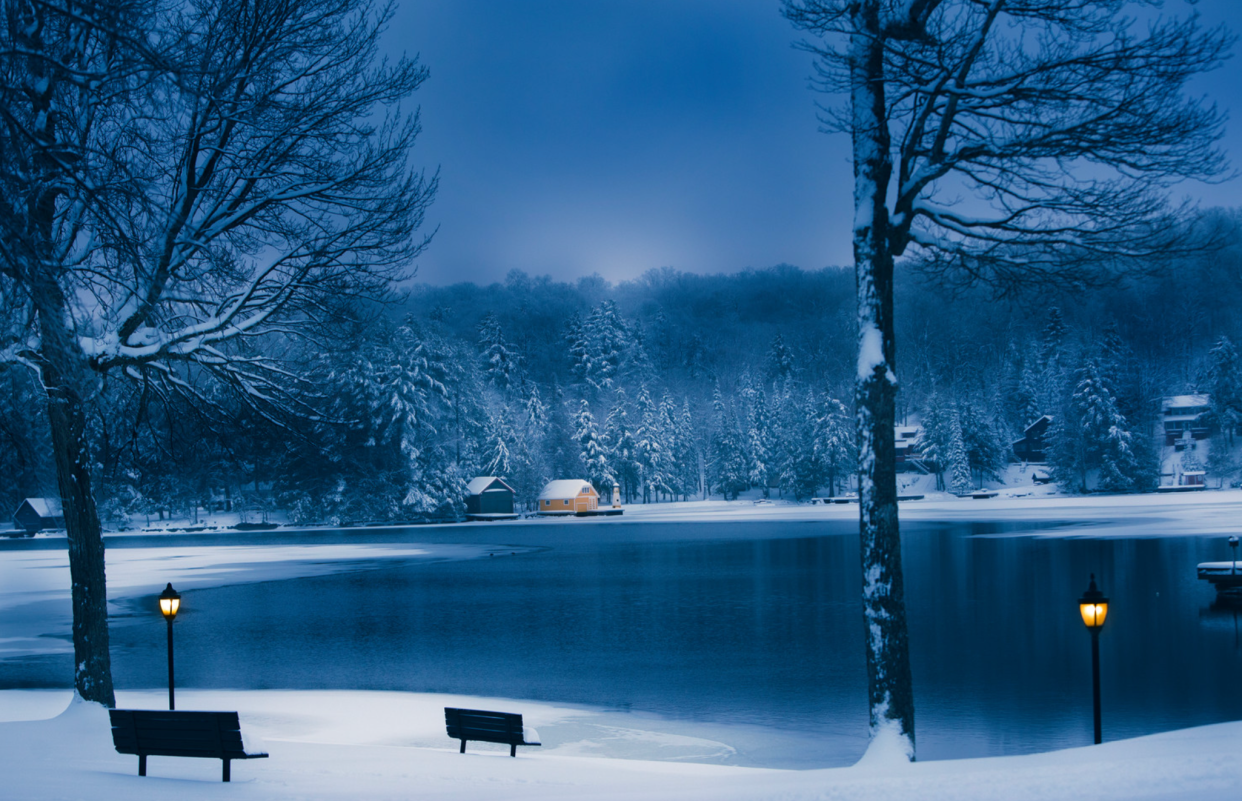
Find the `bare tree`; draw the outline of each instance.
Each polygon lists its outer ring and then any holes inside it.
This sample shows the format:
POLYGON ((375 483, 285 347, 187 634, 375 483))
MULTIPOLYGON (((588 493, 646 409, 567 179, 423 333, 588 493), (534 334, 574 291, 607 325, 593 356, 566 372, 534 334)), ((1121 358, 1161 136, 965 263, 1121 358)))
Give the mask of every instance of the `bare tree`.
POLYGON ((85 410, 104 373, 129 377, 159 391, 209 403, 203 381, 215 378, 269 416, 293 404, 297 374, 261 344, 312 334, 361 298, 383 297, 427 242, 415 234, 437 185, 406 162, 419 128, 417 115, 400 106, 428 75, 415 59, 388 63, 377 56, 378 40, 392 11, 365 0, 6 0, 1 25, 0 179, 4 188, 0 248, 0 295, 6 315, 0 334, 0 358, 38 370, 46 392, 59 483, 69 535, 74 614, 75 686, 83 698, 113 705, 108 649, 103 544, 91 483, 92 463, 85 431, 85 410))
POLYGON ((784 15, 812 38, 802 45, 816 55, 816 88, 849 98, 822 117, 827 131, 851 134, 855 177, 853 235, 856 276, 859 355, 856 384, 860 479, 860 523, 872 742, 894 742, 914 759, 914 712, 897 517, 894 441, 896 374, 893 310, 894 262, 911 255, 945 281, 986 282, 1002 290, 1027 281, 1089 283, 1175 245, 1184 219, 1166 204, 1167 187, 1180 179, 1218 176, 1225 164, 1215 145, 1223 122, 1213 107, 1182 95, 1187 79, 1220 63, 1232 42, 1226 31, 1202 29, 1194 17, 1182 20, 1157 17, 1150 2, 1123 0, 785 0, 784 15))

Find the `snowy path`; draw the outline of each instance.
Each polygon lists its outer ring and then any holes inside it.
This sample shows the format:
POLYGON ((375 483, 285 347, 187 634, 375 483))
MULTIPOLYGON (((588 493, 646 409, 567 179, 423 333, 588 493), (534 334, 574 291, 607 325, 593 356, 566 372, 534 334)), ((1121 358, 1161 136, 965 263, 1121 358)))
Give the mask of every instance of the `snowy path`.
MULTIPOLYGON (((45 720, 0 723, 0 766, 6 798, 120 800, 175 797, 181 799, 462 799, 710 799, 733 800, 890 799, 1007 799, 1156 799, 1206 801, 1242 798, 1242 723, 1230 723, 1039 755, 805 771, 762 770, 690 763, 566 756, 553 749, 523 749, 517 760, 482 744, 463 757, 443 734, 441 708, 448 703, 490 704, 494 699, 391 693, 186 691, 185 707, 239 709, 244 725, 263 738, 271 759, 234 763, 232 784, 219 782, 219 761, 151 757, 147 778, 136 777, 136 758, 114 753, 104 709, 78 702, 62 715, 45 720)), ((0 692, 0 717, 50 715, 70 700, 67 693, 0 692)), ((567 720, 580 712, 524 702, 506 702, 537 726, 567 720)), ((120 704, 159 708, 159 693, 121 693, 120 704)))

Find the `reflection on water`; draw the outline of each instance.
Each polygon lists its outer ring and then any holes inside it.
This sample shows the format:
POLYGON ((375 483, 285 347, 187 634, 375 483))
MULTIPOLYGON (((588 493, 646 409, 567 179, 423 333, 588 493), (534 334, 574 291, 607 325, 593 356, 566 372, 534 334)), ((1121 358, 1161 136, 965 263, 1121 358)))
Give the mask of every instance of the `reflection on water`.
MULTIPOLYGON (((770 523, 717 525, 533 526, 468 530, 477 539, 504 537, 535 550, 472 561, 411 564, 364 572, 189 592, 177 621, 178 685, 188 687, 402 689, 525 698, 640 710, 709 723, 751 724, 802 733, 824 748, 812 764, 843 764, 857 757, 864 744, 866 714, 858 546, 847 524, 770 523)), ((903 534, 920 759, 1023 753, 1090 743, 1090 641, 1075 605, 1093 571, 1112 603, 1100 644, 1105 740, 1242 717, 1237 611, 1212 607, 1213 591, 1195 578, 1196 562, 1220 557, 1215 539, 1094 540, 972 536, 969 527, 904 523, 903 534)), ((157 613, 135 609, 139 620, 113 629, 114 676, 120 687, 159 687, 165 681, 164 626, 157 613)), ((0 662, 0 685, 20 679, 20 667, 0 662)), ((413 539, 463 537, 449 532, 414 531, 413 539)))

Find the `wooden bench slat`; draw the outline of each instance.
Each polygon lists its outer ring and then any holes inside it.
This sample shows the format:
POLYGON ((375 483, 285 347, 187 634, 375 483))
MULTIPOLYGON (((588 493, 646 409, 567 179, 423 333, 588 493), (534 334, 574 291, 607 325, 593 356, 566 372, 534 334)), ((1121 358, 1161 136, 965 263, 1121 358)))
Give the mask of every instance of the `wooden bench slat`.
POLYGON ((148 710, 110 710, 114 746, 119 753, 139 756, 139 776, 145 776, 146 760, 147 756, 192 757, 221 759, 223 763, 223 781, 230 781, 229 762, 236 759, 267 758, 267 753, 246 753, 240 731, 240 722, 236 712, 199 712, 148 710))

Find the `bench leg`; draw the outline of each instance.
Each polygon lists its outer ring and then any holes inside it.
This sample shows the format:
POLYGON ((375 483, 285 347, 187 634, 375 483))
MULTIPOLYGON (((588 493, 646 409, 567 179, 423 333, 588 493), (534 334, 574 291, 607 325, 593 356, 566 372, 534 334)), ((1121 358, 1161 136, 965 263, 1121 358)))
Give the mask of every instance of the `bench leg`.
POLYGON ((460 749, 459 753, 464 754, 466 751, 466 740, 462 738, 461 742, 460 749))
POLYGON ((145 777, 147 768, 147 759, 146 755, 139 755, 138 772, 139 777, 145 777))
POLYGON ((228 759, 223 759, 223 782, 230 782, 231 780, 230 767, 231 761, 228 759))
POLYGON ((515 744, 511 744, 511 757, 515 757, 516 755, 516 746, 515 744))

